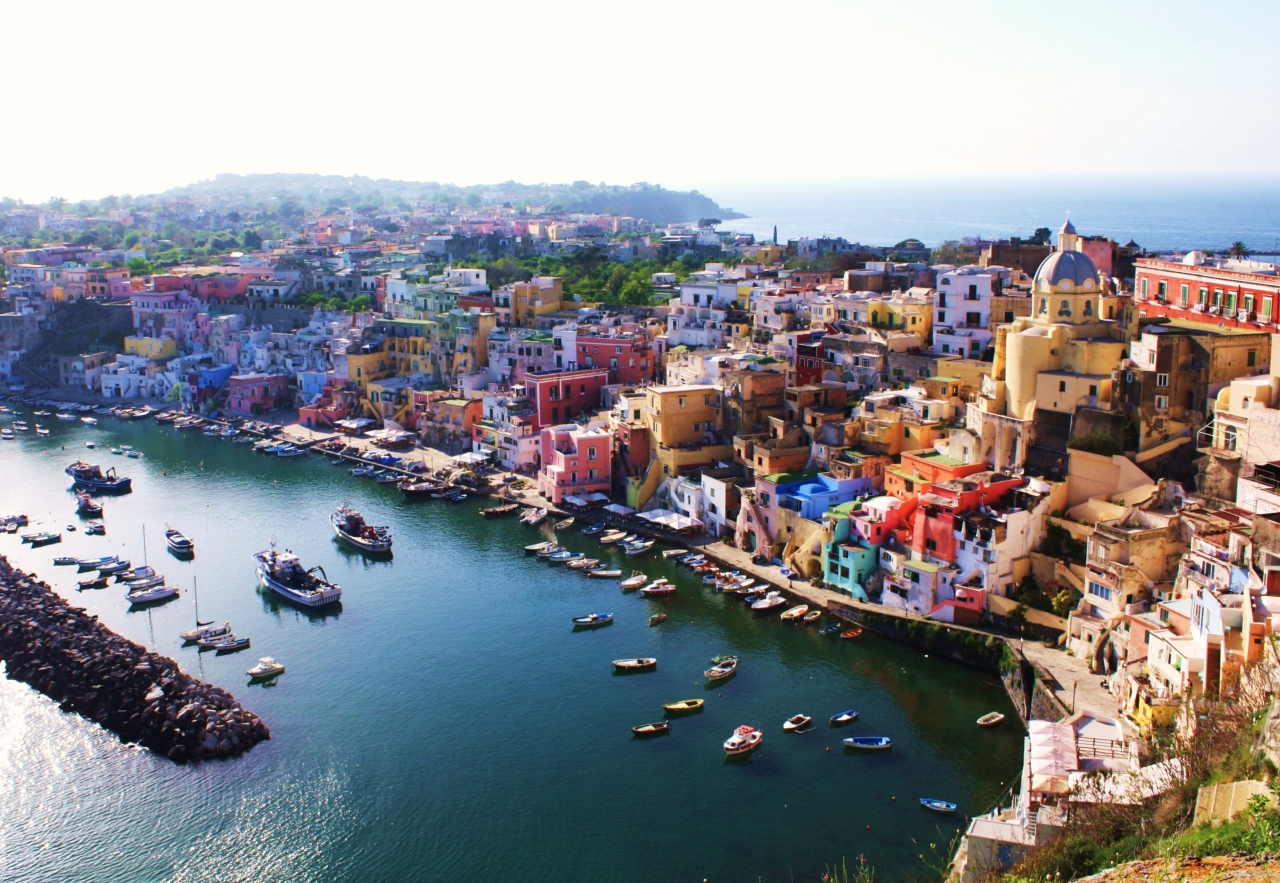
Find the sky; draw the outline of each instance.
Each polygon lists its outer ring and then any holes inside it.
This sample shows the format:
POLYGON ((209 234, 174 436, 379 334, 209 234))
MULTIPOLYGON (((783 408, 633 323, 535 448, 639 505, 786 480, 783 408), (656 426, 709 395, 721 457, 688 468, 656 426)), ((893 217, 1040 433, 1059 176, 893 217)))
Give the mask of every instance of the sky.
POLYGON ((33 201, 153 192, 226 172, 314 172, 473 184, 505 181, 648 182, 709 193, 746 184, 975 175, 1280 176, 1280 79, 1274 68, 1272 39, 1280 30, 1280 3, 1264 0, 1077 0, 1067 4, 1019 0, 742 0, 485 2, 284 0, 204 3, 43 1, 7 4, 0 70, 6 93, 5 130, 0 137, 0 194, 33 201))

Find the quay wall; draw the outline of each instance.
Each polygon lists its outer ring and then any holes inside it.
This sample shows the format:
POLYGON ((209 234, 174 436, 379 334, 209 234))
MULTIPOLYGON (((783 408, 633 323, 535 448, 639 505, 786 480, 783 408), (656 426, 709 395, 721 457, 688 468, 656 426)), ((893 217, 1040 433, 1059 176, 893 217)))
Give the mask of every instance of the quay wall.
POLYGON ((70 605, 41 580, 15 568, 0 555, 0 656, 8 677, 25 683, 59 703, 62 710, 75 712, 117 734, 122 741, 141 744, 177 763, 239 755, 271 735, 260 717, 241 707, 230 693, 184 674, 176 663, 114 633, 82 609, 70 605))

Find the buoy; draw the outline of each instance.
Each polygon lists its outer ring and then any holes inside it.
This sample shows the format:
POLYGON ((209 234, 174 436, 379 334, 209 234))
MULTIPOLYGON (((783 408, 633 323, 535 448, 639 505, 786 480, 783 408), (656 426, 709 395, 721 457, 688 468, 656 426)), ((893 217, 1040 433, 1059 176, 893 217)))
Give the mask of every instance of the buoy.
POLYGON ((896 796, 892 796, 891 799, 891 801, 896 801, 896 796))
POLYGON ((869 825, 866 825, 866 830, 871 830, 871 825, 867 824, 869 825))
POLYGON ((827 753, 831 751, 831 747, 827 745, 826 749, 827 753))

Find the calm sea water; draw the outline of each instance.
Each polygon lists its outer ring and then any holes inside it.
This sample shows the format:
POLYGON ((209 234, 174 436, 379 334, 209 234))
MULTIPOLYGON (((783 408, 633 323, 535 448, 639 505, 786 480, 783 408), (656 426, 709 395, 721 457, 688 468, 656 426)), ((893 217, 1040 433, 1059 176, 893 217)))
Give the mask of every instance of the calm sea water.
MULTIPOLYGON (((965 814, 987 810, 1019 767, 1018 730, 979 731, 974 719, 992 709, 1012 711, 997 680, 870 636, 843 644, 744 610, 739 602, 703 590, 689 572, 650 556, 639 566, 681 584, 666 623, 649 629, 646 618, 661 605, 525 556, 520 547, 547 533, 477 517, 478 504, 407 503, 396 491, 352 477, 319 457, 282 460, 200 435, 106 418, 98 429, 55 423, 53 436, 0 443, 0 512, 23 511, 49 526, 78 523, 63 466, 82 455, 132 475, 135 493, 106 500, 107 537, 69 533, 62 544, 35 550, 0 535, 0 552, 45 578, 121 633, 175 658, 188 670, 231 690, 269 723, 275 738, 235 761, 179 767, 118 740, 20 684, 0 678, 0 881, 185 881, 692 880, 813 880, 827 864, 864 854, 884 872, 915 872, 929 843, 943 848, 962 824, 919 809, 919 795, 956 800, 965 814), (149 562, 183 587, 182 597, 149 612, 130 612, 120 587, 76 593, 74 569, 51 567, 53 556, 120 553, 140 562, 145 524, 149 562), (274 537, 345 587, 341 611, 311 616, 257 590, 250 558, 274 537), (344 499, 396 531, 395 559, 373 564, 336 545, 326 517, 344 499), (195 620, 192 586, 198 576, 201 618, 228 619, 254 642, 251 651, 223 657, 182 648, 177 635, 195 620), (676 721, 671 736, 634 742, 629 727, 662 718, 662 702, 705 696, 706 712, 676 721), (720 743, 744 722, 765 728, 764 747, 745 763, 726 763, 720 743), (701 676, 711 656, 729 651, 744 657, 742 672, 725 685, 708 691, 701 676), (853 733, 890 735, 896 748, 884 756, 846 756, 838 738, 853 733), (275 655, 289 670, 272 686, 250 686, 242 672, 261 655, 275 655), (164 552, 164 524, 179 526, 198 543, 195 561, 179 562, 164 552), (655 673, 614 677, 610 660, 635 654, 659 657, 655 673), (615 626, 572 633, 568 617, 594 611, 615 612, 615 626), (813 714, 824 726, 803 736, 784 735, 781 722, 798 711, 813 714), (849 706, 862 711, 861 722, 832 732, 825 718, 849 706), (106 447, 125 442, 146 452, 142 461, 111 456, 106 447)), ((619 559, 573 529, 560 536, 569 547, 619 559)))
POLYGON ((895 181, 835 181, 785 185, 727 184, 708 189, 721 204, 753 216, 727 222, 726 228, 751 232, 759 238, 771 238, 775 224, 781 240, 801 236, 839 236, 873 245, 889 245, 912 236, 932 246, 963 237, 1005 238, 1012 235, 1029 236, 1040 226, 1056 232, 1069 214, 1081 234, 1109 236, 1123 243, 1131 239, 1149 249, 1225 248, 1240 239, 1256 252, 1280 253, 1280 180, 1235 178, 1212 179, 1068 178, 923 178, 895 181))

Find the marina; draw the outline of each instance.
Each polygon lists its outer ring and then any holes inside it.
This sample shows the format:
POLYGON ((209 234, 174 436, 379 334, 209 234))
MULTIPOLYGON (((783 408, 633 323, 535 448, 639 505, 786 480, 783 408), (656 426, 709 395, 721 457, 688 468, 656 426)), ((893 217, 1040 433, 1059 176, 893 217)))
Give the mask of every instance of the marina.
MULTIPOLYGON (((142 563, 141 524, 170 522, 201 544, 198 557, 164 561, 165 581, 182 589, 169 603, 130 612, 122 587, 75 593, 75 568, 51 568, 52 552, 0 537, 0 552, 40 573, 111 627, 230 690, 271 726, 273 738, 243 760, 217 771, 217 788, 190 789, 163 759, 125 751, 89 723, 66 720, 54 704, 0 681, 3 733, 22 725, 15 749, 15 800, 0 815, 11 823, 55 782, 41 780, 43 751, 68 753, 77 782, 106 795, 121 778, 144 780, 170 811, 204 822, 169 826, 160 838, 170 853, 190 854, 211 871, 232 875, 262 855, 234 839, 233 830, 266 817, 256 807, 292 794, 275 834, 316 857, 256 870, 258 879, 316 879, 355 860, 340 844, 343 817, 309 811, 315 801, 457 838, 445 852, 383 848, 397 837, 373 825, 356 829, 378 854, 376 874, 413 879, 487 873, 518 856, 533 880, 581 876, 652 880, 651 845, 656 835, 681 859, 663 864, 663 874, 740 879, 814 875, 834 860, 831 843, 883 866, 915 867, 918 849, 910 844, 993 804, 1018 768, 1021 731, 1016 725, 980 730, 973 722, 994 708, 1013 714, 998 680, 869 635, 842 643, 779 619, 786 607, 757 616, 735 594, 718 592, 660 541, 638 562, 602 532, 584 535, 589 519, 553 533, 550 513, 537 528, 479 514, 491 501, 471 497, 455 506, 412 500, 395 487, 352 477, 316 456, 280 459, 253 453, 252 446, 139 421, 106 420, 96 427, 67 423, 51 440, 28 435, 6 450, 24 465, 0 493, 0 511, 27 511, 33 531, 63 524, 76 505, 60 447, 93 433, 103 448, 130 446, 145 456, 129 463, 134 493, 111 500, 106 538, 67 533, 59 550, 84 560, 112 556, 142 563), (640 799, 665 800, 661 783, 677 778, 691 785, 689 803, 654 827, 617 820, 605 794, 567 801, 547 776, 567 763, 582 775, 605 776, 640 799), (272 539, 344 590, 340 602, 311 609, 260 586, 253 557, 272 539), (250 637, 257 653, 288 664, 287 674, 259 679, 246 673, 254 659, 205 652, 182 640, 196 621, 191 588, 198 573, 200 607, 250 637), (389 525, 396 537, 395 561, 372 558, 336 540, 328 517, 344 498, 371 523, 389 525), (726 804, 751 804, 777 818, 783 837, 766 842, 744 830, 707 841, 697 822, 726 804), (498 840, 460 819, 521 799, 546 823, 498 840), (515 756, 505 727, 468 725, 494 704, 545 721, 547 738, 515 756), (775 727, 802 707, 821 721, 854 703, 862 717, 844 729, 785 739, 775 727), (615 576, 600 579, 524 551, 543 542, 595 559, 615 576), (704 700, 697 713, 675 712, 662 739, 637 739, 629 729, 656 719, 681 696, 704 700), (679 589, 672 597, 648 599, 620 588, 635 563, 645 568, 637 589, 663 578, 679 589), (868 731, 892 736, 893 752, 843 752, 839 737, 868 731), (743 660, 736 677, 707 685, 708 658, 727 652, 743 660), (958 803, 954 822, 921 810, 915 798, 933 793, 958 803), (762 734, 754 747, 731 755, 722 744, 747 721, 762 734), (569 631, 564 620, 611 609, 612 627, 569 631), (659 659, 649 671, 614 677, 613 660, 659 659), (821 797, 834 785, 849 788, 850 800, 833 813, 821 797), (370 648, 377 648, 385 677, 369 677, 370 648), (577 832, 573 851, 558 831, 566 825, 577 832), (562 720, 546 721, 550 706, 573 712, 562 720), (520 638, 496 644, 485 636, 505 632, 520 638), (658 612, 668 616, 658 629, 647 624, 658 612)), ((154 802, 137 795, 117 806, 124 844, 138 843, 159 817, 154 802)), ((135 859, 101 878, 121 881, 166 876, 141 847, 135 859)), ((62 877, 83 875, 88 852, 71 849, 54 858, 62 877)), ((73 832, 90 821, 68 809, 59 824, 73 832)), ((357 879, 340 869, 329 878, 357 879)))

